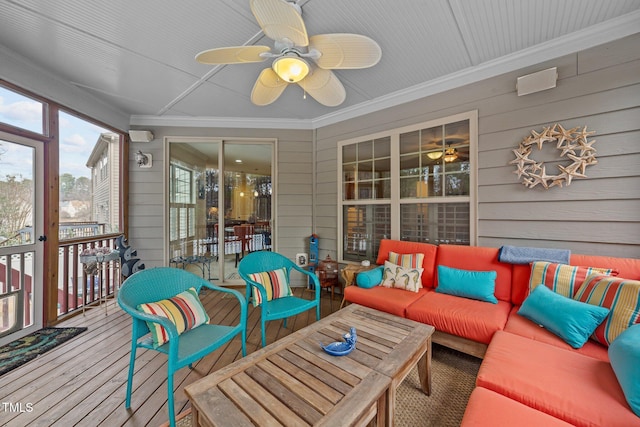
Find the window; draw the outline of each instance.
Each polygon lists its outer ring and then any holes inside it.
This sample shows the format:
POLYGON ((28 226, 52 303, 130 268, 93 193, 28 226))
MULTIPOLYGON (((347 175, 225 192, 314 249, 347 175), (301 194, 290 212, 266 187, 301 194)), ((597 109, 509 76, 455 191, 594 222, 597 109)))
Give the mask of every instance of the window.
POLYGON ((338 159, 340 173, 339 224, 343 242, 339 251, 340 261, 375 260, 381 239, 390 238, 436 244, 444 243, 468 245, 475 242, 475 214, 474 203, 477 112, 473 111, 405 128, 392 130, 384 134, 340 142, 338 159))
POLYGON ((390 137, 365 141, 344 146, 342 154, 344 200, 352 200, 389 199, 391 194, 391 179, 390 137))
POLYGON ((195 211, 196 207, 195 193, 194 186, 193 171, 177 164, 172 163, 170 166, 170 194, 169 227, 170 241, 173 243, 179 242, 177 252, 171 256, 185 255, 189 250, 185 244, 187 240, 194 238, 196 231, 195 211))
POLYGON ((171 201, 174 203, 185 203, 190 204, 194 203, 192 193, 192 173, 191 171, 176 165, 172 165, 172 177, 171 184, 172 182, 171 201))
POLYGON ((14 90, 11 90, 0 85, 0 121, 9 125, 43 135, 45 134, 44 123, 44 115, 47 105, 40 101, 24 95, 14 90))

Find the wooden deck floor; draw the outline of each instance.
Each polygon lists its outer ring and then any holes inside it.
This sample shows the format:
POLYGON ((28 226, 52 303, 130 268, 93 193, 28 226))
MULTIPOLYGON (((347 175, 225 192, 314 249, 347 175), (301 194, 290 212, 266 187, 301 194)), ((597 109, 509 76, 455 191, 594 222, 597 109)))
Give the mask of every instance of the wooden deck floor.
MULTIPOLYGON (((154 351, 138 350, 131 409, 126 411, 124 404, 131 335, 131 319, 110 299, 106 316, 104 307, 94 308, 55 326, 87 326, 87 331, 18 368, 0 377, 0 426, 28 426, 159 426, 167 421, 167 407, 166 356, 154 351), (11 402, 15 411, 19 403, 24 412, 10 412, 5 402, 11 402)), ((225 346, 196 363, 193 370, 184 368, 175 375, 175 398, 177 415, 189 406, 183 390, 185 386, 241 357, 240 339, 236 338, 225 346)), ((239 315, 238 301, 226 294, 207 292, 201 298, 214 323, 236 323, 239 315)), ((289 319, 286 330, 281 321, 270 321, 267 330, 267 343, 272 342, 315 321, 315 312, 309 311, 289 319)), ((247 327, 247 354, 253 353, 260 345, 259 311, 250 306, 247 327)), ((321 312, 323 317, 330 313, 330 294, 323 292, 321 312)), ((293 293, 311 298, 310 292, 297 287, 293 293)), ((339 308, 340 302, 337 295, 333 303, 333 312, 339 308)))

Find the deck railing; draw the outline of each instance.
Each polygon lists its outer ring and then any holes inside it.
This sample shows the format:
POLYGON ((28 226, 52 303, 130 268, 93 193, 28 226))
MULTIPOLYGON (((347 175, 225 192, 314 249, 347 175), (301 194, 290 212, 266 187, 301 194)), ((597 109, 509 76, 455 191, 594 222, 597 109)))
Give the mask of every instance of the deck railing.
POLYGON ((98 303, 100 297, 112 295, 121 281, 121 273, 119 261, 114 261, 98 263, 96 274, 91 274, 86 271, 83 264, 80 260, 80 255, 83 250, 98 247, 108 247, 115 250, 115 242, 118 235, 103 235, 63 241, 59 243, 58 315, 62 316, 89 305, 98 303))

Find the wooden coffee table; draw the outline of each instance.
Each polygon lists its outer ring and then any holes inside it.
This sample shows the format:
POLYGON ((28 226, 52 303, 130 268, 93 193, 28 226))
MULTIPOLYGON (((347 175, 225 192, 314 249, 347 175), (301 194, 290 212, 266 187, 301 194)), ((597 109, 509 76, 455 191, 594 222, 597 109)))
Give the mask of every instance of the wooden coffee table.
POLYGON ((430 394, 431 338, 433 327, 354 304, 335 313, 237 361, 186 387, 185 391, 191 402, 194 426, 307 425, 346 426, 367 424, 374 420, 379 425, 391 425, 393 421, 396 388, 417 363, 424 393, 430 394), (348 355, 337 357, 326 354, 318 344, 342 340, 342 336, 352 325, 356 328, 358 338, 356 349, 348 355))

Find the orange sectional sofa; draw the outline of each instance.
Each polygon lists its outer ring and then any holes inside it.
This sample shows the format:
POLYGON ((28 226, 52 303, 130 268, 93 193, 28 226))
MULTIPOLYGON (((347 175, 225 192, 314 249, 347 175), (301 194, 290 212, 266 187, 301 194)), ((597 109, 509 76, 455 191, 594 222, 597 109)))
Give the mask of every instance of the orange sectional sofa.
MULTIPOLYGON (((474 389, 461 425, 468 426, 554 425, 604 426, 640 426, 640 417, 634 413, 627 402, 609 361, 608 348, 590 338, 580 349, 575 349, 557 336, 517 313, 529 293, 531 265, 503 263, 498 260, 499 248, 430 244, 390 240, 382 240, 380 246, 376 264, 383 265, 391 252, 402 254, 424 253, 421 289, 416 292, 391 287, 375 286, 368 288, 350 285, 344 289, 345 300, 432 325, 437 329, 432 341, 484 359, 474 389), (439 265, 463 270, 496 272, 494 293, 497 304, 437 292, 439 265)), ((569 265, 607 268, 616 271, 618 277, 640 281, 640 259, 571 254, 569 265)))

